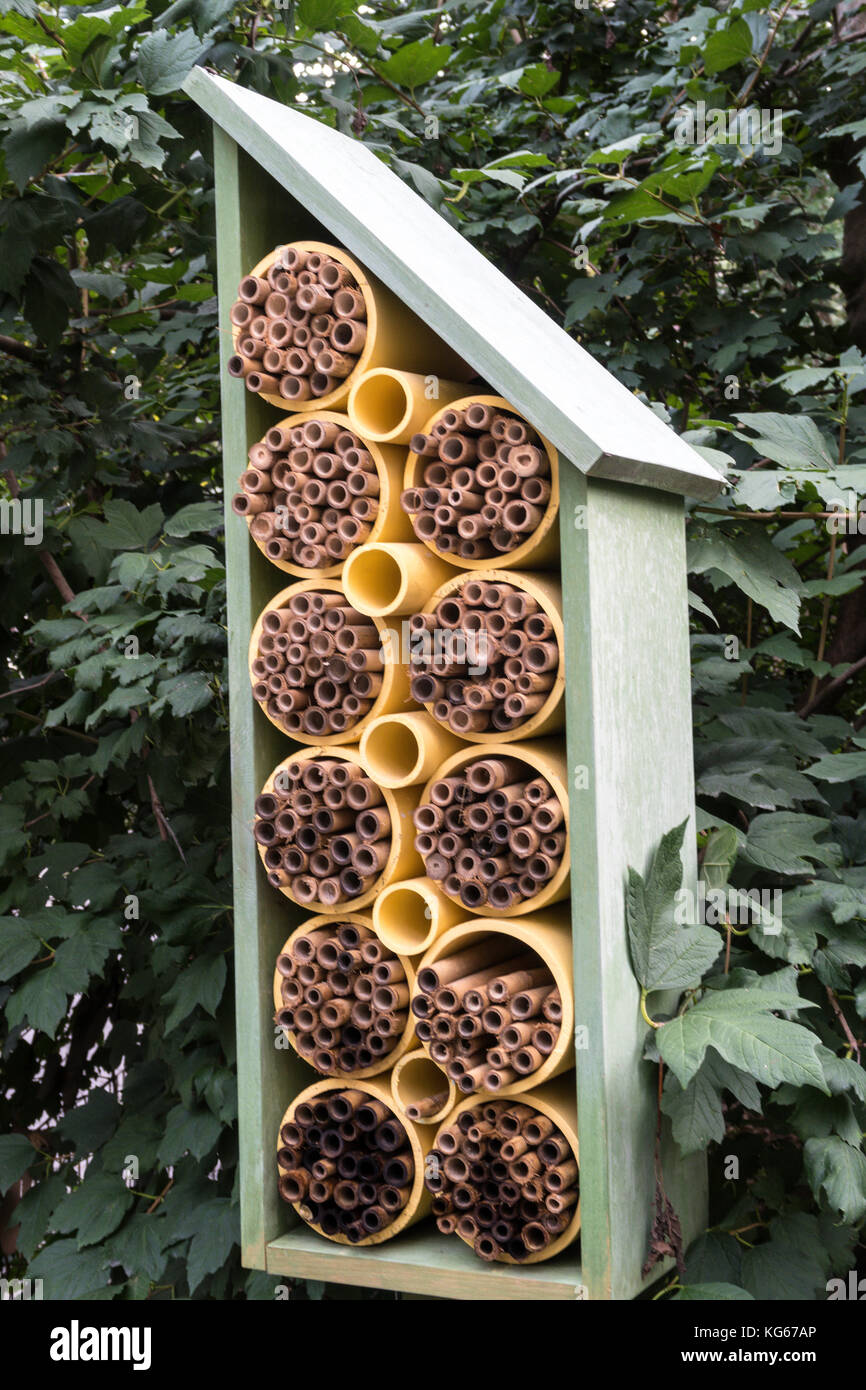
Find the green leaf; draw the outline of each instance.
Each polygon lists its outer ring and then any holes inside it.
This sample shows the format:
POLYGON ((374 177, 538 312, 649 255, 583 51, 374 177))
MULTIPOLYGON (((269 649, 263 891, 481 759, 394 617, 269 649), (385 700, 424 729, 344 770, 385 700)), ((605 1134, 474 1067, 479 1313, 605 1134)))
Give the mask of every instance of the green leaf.
POLYGON ((737 437, 747 442, 756 452, 790 468, 806 468, 835 469, 836 461, 832 450, 811 417, 805 414, 744 413, 734 412, 740 423, 757 432, 757 437, 743 431, 734 431, 737 437))
POLYGON ((854 1148, 836 1135, 823 1138, 809 1138, 804 1145, 804 1164, 807 1178, 816 1200, 820 1201, 823 1194, 833 1211, 840 1214, 844 1220, 856 1223, 866 1214, 866 1158, 860 1148, 854 1148))
POLYGON ((830 829, 830 822, 823 818, 784 811, 753 817, 742 853, 749 862, 774 874, 783 875, 811 874, 815 863, 835 867, 841 863, 841 852, 835 843, 818 845, 816 837, 826 835, 830 829))
POLYGON ((38 1248, 46 1238, 46 1234, 52 1229, 50 1219, 53 1211, 66 1196, 66 1188, 63 1178, 58 1174, 49 1174, 33 1184, 15 1208, 14 1221, 18 1225, 17 1250, 26 1260, 30 1261, 38 1248))
POLYGON ((849 752, 828 755, 820 759, 805 770, 810 776, 833 783, 852 782, 862 777, 866 777, 866 752, 849 752))
POLYGON ((165 1025, 165 1034, 170 1033, 199 1003, 209 1014, 214 1015, 222 997, 226 978, 226 961, 223 955, 210 956, 199 956, 182 971, 165 995, 164 1002, 170 1006, 165 1025))
POLYGON ((141 512, 130 502, 123 500, 110 500, 103 505, 106 525, 101 528, 101 544, 111 550, 137 549, 147 544, 163 524, 163 513, 159 504, 154 503, 141 512))
POLYGON ((120 1177, 88 1170, 82 1183, 70 1193, 56 1210, 53 1217, 53 1228, 64 1235, 77 1230, 78 1249, 98 1243, 115 1230, 135 1199, 120 1177))
POLYGON ((393 82, 412 89, 430 80, 447 64, 452 52, 451 46, 445 44, 437 45, 431 37, 408 44, 404 44, 385 62, 381 64, 379 70, 393 82))
POLYGON ((0 1136, 0 1195, 4 1194, 26 1172, 29 1167, 40 1155, 26 1135, 15 1133, 0 1136))
POLYGON ((706 993, 698 1004, 656 1029, 655 1037, 660 1055, 677 1077, 682 1086, 686 1086, 699 1069, 708 1047, 713 1046, 728 1063, 772 1088, 785 1080, 797 1085, 811 1085, 827 1095, 827 1088, 817 1051, 819 1041, 816 1035, 799 1024, 777 1018, 769 1011, 775 1008, 791 1011, 811 1005, 794 994, 779 994, 751 989, 729 989, 706 993))
POLYGON ((41 947, 39 939, 24 922, 14 918, 3 918, 0 922, 0 980, 7 980, 19 972, 39 954, 41 947))
POLYGON ((167 519, 163 528, 165 534, 174 537, 184 537, 194 532, 207 532, 221 527, 223 523, 223 509, 221 503, 214 501, 204 501, 186 506, 167 519))
POLYGON ((140 45, 138 56, 138 68, 139 78, 145 90, 155 95, 165 95, 178 89, 205 49, 191 29, 184 29, 174 35, 163 29, 147 34, 140 45))
POLYGON ((337 21, 351 14, 354 7, 352 0, 298 0, 296 15, 298 23, 312 33, 329 32, 337 26, 337 21))
POLYGON ((707 75, 711 76, 747 59, 752 53, 752 32, 746 21, 740 18, 728 24, 726 28, 715 30, 709 37, 703 51, 704 67, 707 75))
POLYGON ((755 602, 766 608, 772 618, 799 633, 799 596, 802 584, 794 567, 764 533, 751 532, 733 539, 717 531, 689 544, 688 569, 694 573, 718 572, 734 583, 755 602))
POLYGON ((713 831, 707 839, 701 863, 701 875, 708 888, 717 889, 726 887, 738 853, 739 841, 736 831, 730 826, 723 826, 713 831))
POLYGON ((121 1109, 115 1097, 104 1089, 97 1087, 90 1094, 86 1102, 64 1116, 60 1123, 61 1132, 76 1146, 76 1157, 80 1158, 100 1147, 112 1135, 120 1117, 121 1109))
POLYGON ((123 1264, 129 1278, 142 1272, 151 1281, 158 1281, 165 1263, 160 1237, 161 1223, 154 1215, 148 1215, 143 1211, 135 1214, 111 1239, 109 1248, 112 1256, 123 1264))
POLYGON ((67 991, 62 982, 61 975, 52 964, 38 970, 20 985, 7 1004, 6 1013, 10 1027, 14 1027, 26 1020, 34 1028, 54 1038, 58 1024, 65 1014, 67 1006, 67 991))
POLYGON ((160 1163, 164 1165, 175 1163, 188 1151, 198 1159, 204 1158, 214 1147, 223 1128, 218 1118, 207 1110, 190 1111, 183 1105, 177 1105, 168 1113, 165 1132, 158 1154, 160 1163))
POLYGON ((537 63, 526 68, 523 73, 518 83, 519 90, 529 97, 536 98, 543 98, 558 82, 561 75, 558 70, 548 68, 545 63, 537 63))
POLYGON ((94 1248, 80 1251, 75 1240, 67 1238, 54 1241, 37 1254, 27 1270, 30 1277, 44 1279, 44 1298, 53 1301, 71 1301, 93 1293, 109 1285, 109 1273, 106 1267, 108 1255, 104 1249, 94 1248))
POLYGON ((219 1269, 226 1261, 233 1247, 240 1239, 238 1211, 227 1198, 218 1198, 203 1205, 200 1211, 199 1229, 192 1239, 187 1259, 187 1276, 191 1295, 195 1292, 206 1275, 219 1269))
POLYGON ((705 1149, 710 1142, 719 1142, 724 1138, 725 1126, 721 1094, 726 1090, 732 1093, 746 1109, 761 1112, 760 1093, 753 1077, 726 1062, 712 1047, 708 1049, 699 1070, 685 1088, 681 1087, 672 1070, 666 1074, 661 1109, 671 1119, 673 1136, 681 1152, 685 1155, 705 1149))
POLYGON ((633 868, 628 871, 627 918, 632 967, 639 982, 646 991, 694 986, 717 957, 720 947, 720 936, 704 924, 685 927, 678 922, 678 897, 683 875, 681 852, 686 821, 664 836, 656 852, 646 882, 633 868))

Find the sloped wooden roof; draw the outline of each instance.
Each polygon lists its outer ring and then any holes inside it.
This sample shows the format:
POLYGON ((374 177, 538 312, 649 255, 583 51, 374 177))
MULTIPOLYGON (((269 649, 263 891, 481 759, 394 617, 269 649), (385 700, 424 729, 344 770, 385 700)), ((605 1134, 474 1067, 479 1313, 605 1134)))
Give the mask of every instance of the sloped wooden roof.
POLYGON ((293 109, 195 67, 183 89, 240 146, 312 213, 338 240, 461 354, 491 386, 515 405, 580 470, 591 476, 643 485, 705 499, 715 496, 724 482, 715 469, 678 436, 376 157, 368 147, 293 109))

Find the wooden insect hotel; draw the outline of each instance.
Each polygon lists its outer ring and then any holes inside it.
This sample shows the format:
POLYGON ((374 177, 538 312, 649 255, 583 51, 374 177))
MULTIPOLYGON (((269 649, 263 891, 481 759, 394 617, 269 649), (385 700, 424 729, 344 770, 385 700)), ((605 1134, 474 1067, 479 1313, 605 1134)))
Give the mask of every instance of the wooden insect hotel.
MULTIPOLYGON (((639 1292, 654 1204, 655 1071, 641 1059, 645 1031, 627 951, 625 884, 628 865, 642 869, 664 832, 693 813, 693 787, 683 495, 712 498, 722 482, 709 466, 362 145, 301 114, 196 68, 185 87, 214 124, 228 585, 243 1263, 273 1273, 452 1299, 628 1299, 639 1292)), ((705 1225, 706 1185, 701 1159, 682 1161, 665 1135, 665 1186, 689 1238, 705 1225)))

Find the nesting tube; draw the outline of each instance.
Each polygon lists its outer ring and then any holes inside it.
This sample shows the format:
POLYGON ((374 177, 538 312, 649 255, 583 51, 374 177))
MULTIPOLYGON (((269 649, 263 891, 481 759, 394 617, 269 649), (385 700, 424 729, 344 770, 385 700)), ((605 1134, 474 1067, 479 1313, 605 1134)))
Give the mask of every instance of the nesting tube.
POLYGON ((374 1078, 365 1078, 361 1086, 348 1085, 344 1080, 323 1080, 308 1087, 293 1100, 283 1116, 277 1138, 278 1191, 313 1231, 342 1245, 373 1246, 390 1239, 428 1214, 433 1200, 424 1183, 425 1159, 433 1144, 434 1132, 432 1126, 417 1126, 404 1115, 397 1115, 390 1086, 374 1078))
POLYGON ((309 580, 288 587, 276 595, 257 619, 249 643, 248 664, 254 696, 270 722, 290 737, 302 743, 329 747, 356 741, 375 717, 412 705, 406 665, 401 662, 393 631, 380 619, 361 614, 349 604, 339 580, 309 580))
POLYGON ((532 1264, 553 1258, 574 1242, 580 1233, 579 1150, 573 1075, 564 1076, 521 1094, 516 1103, 507 1100, 469 1099, 458 1106, 440 1126, 425 1168, 439 1230, 446 1234, 455 1231, 484 1261, 511 1264, 532 1264))
POLYGON ((556 740, 539 739, 521 742, 465 747, 445 761, 423 790, 415 813, 416 847, 424 862, 426 874, 453 900, 461 902, 468 912, 494 917, 519 915, 537 910, 569 895, 569 812, 564 750, 556 740))
POLYGON ((312 748, 290 756, 274 769, 256 800, 252 829, 259 853, 270 883, 286 897, 313 912, 336 914, 365 908, 388 883, 417 875, 422 865, 408 830, 418 794, 411 788, 396 791, 375 786, 357 748, 312 748))
POLYGON ((441 373, 444 378, 469 381, 474 374, 471 368, 420 319, 407 306, 340 247, 303 240, 270 251, 241 283, 239 297, 229 314, 235 353, 228 371, 244 378, 247 386, 279 409, 293 408, 302 412, 344 408, 355 380, 368 369, 398 362, 411 372, 441 373), (273 374, 259 371, 260 360, 241 353, 241 339, 258 335, 284 356, 273 374), (253 308, 253 317, 236 322, 245 315, 239 305, 253 308), (259 296, 255 302, 247 301, 246 294, 259 296))
POLYGON ((323 915, 307 920, 288 937, 278 956, 273 985, 275 1023, 282 1027, 294 1050, 323 1075, 357 1079, 385 1071, 416 1045, 413 1016, 403 995, 413 987, 414 972, 409 962, 386 948, 375 935, 370 918, 361 914, 342 915, 337 919, 323 915), (399 998, 393 1010, 382 1003, 376 986, 390 984, 399 998))
POLYGON ((505 1096, 517 1094, 570 1068, 574 1064, 571 919, 566 905, 560 905, 520 919, 469 920, 447 930, 418 962, 412 1008, 424 1051, 447 1072, 463 1095, 481 1092, 505 1096))
POLYGON ((347 415, 319 409, 310 414, 285 416, 249 449, 249 467, 239 478, 239 489, 231 501, 234 512, 245 519, 252 539, 268 560, 283 572, 301 577, 332 577, 340 574, 348 554, 366 541, 412 542, 412 527, 400 504, 404 452, 395 446, 378 444, 353 432, 347 415))
POLYGON ((391 1083, 395 1103, 400 1112, 416 1124, 425 1125, 439 1124, 455 1107, 458 1097, 455 1085, 436 1064, 422 1051, 414 1051, 402 1056, 395 1065, 391 1083))
POLYGON ((461 741, 424 712, 420 711, 406 714, 390 714, 373 719, 366 727, 361 739, 361 755, 370 770, 371 775, 381 786, 395 789, 413 786, 426 781, 443 761, 459 749, 461 741))
POLYGON ((415 613, 424 607, 433 591, 453 575, 453 570, 441 559, 432 555, 422 546, 410 543, 378 543, 365 544, 348 557, 343 574, 345 591, 352 605, 370 616, 393 617, 415 613))
POLYGON ((422 428, 430 416, 431 408, 440 409, 465 395, 465 381, 451 381, 387 367, 378 367, 357 376, 348 399, 347 411, 355 429, 374 441, 406 445, 422 428), (435 390, 434 405, 430 394, 431 388, 435 390))
POLYGON ((435 411, 411 442, 404 475, 403 502, 418 540, 459 568, 542 568, 558 560, 559 465, 557 451, 500 396, 464 396, 435 411))
POLYGON ((479 744, 542 736, 563 725, 564 649, 560 583, 547 576, 515 571, 484 570, 452 577, 431 596, 423 611, 410 620, 410 675, 413 698, 459 737, 479 744))
POLYGON ((378 894, 372 909, 374 930, 384 945, 397 954, 411 957, 425 952, 443 932, 465 918, 465 910, 446 896, 430 878, 420 877, 393 883, 378 894))

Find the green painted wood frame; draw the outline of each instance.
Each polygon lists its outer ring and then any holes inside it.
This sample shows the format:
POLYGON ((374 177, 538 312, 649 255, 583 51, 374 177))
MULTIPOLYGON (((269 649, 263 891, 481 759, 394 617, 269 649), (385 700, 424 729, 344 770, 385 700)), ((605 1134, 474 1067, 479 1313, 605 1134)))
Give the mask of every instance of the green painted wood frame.
MULTIPOLYGON (((531 1267, 485 1266, 458 1238, 441 1236, 431 1221, 382 1246, 362 1249, 332 1245, 308 1231, 276 1194, 275 1151, 278 1123, 290 1099, 316 1076, 294 1053, 280 1049, 272 1018, 271 979, 278 947, 303 915, 266 884, 251 835, 253 800, 276 763, 294 747, 255 707, 248 676, 247 643, 255 618, 286 578, 266 562, 229 506, 250 447, 279 416, 226 373, 232 338, 228 316, 240 277, 274 245, 298 238, 335 238, 218 126, 214 125, 228 599, 242 1254, 243 1264, 269 1273, 451 1298, 523 1300, 625 1299, 639 1292, 652 1212, 655 1126, 655 1069, 640 1059, 645 1033, 627 953, 624 913, 626 865, 642 868, 662 833, 693 812, 684 531, 681 498, 642 487, 590 479, 563 463, 561 533, 567 671, 567 744, 570 769, 575 996, 583 1232, 579 1251, 531 1267)), ((689 1239, 706 1224, 705 1170, 700 1160, 679 1160, 665 1137, 665 1184, 689 1239)))

